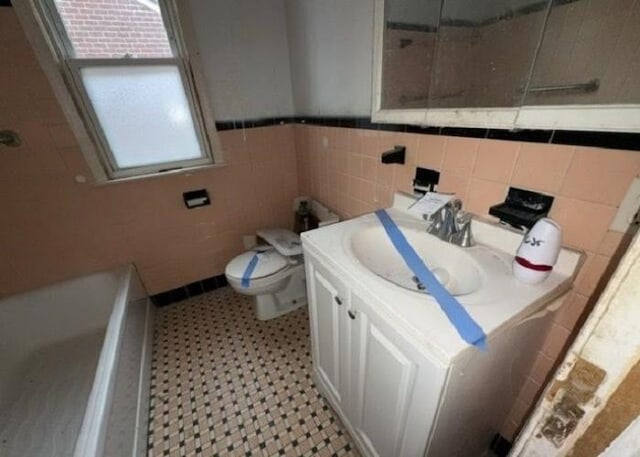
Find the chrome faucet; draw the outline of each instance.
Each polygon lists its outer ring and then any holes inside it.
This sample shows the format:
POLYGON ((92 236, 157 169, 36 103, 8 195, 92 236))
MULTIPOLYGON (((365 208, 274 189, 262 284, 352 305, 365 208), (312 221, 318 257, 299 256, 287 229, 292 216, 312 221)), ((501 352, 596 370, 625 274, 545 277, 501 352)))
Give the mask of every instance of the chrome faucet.
POLYGON ((462 203, 460 199, 454 199, 449 202, 434 215, 432 217, 434 220, 427 229, 427 233, 431 234, 443 240, 462 247, 470 247, 475 245, 471 231, 471 223, 472 217, 470 213, 462 211, 462 203))

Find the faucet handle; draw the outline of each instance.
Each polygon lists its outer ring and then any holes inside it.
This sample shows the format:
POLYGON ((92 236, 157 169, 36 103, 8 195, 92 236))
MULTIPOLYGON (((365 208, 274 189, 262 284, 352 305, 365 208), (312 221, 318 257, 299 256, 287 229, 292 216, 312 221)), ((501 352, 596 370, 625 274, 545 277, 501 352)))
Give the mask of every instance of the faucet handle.
POLYGON ((446 207, 442 207, 438 212, 432 214, 428 217, 423 217, 427 220, 431 220, 431 224, 427 227, 427 233, 440 237, 440 234, 445 221, 446 215, 446 207))
POLYGON ((472 221, 472 214, 467 212, 462 212, 457 219, 456 222, 458 225, 458 230, 452 234, 449 240, 451 243, 457 245, 461 247, 471 247, 475 245, 471 229, 472 221))
POLYGON ((466 224, 471 221, 472 217, 472 214, 468 212, 463 210, 459 210, 456 214, 455 220, 458 227, 460 229, 466 224))
POLYGON ((455 214, 462 210, 462 206, 463 206, 461 199, 457 198, 453 198, 448 202, 446 206, 448 206, 453 210, 455 214))

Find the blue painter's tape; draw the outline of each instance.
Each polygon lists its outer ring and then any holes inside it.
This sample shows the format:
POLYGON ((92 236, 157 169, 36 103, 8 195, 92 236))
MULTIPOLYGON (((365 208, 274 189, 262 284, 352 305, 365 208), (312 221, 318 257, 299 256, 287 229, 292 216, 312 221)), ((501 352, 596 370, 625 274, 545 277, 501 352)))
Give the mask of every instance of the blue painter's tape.
POLYGON ((259 260, 258 254, 256 252, 248 264, 243 274, 241 282, 242 287, 245 288, 249 287, 250 281, 251 276, 259 260))
POLYGON ((374 212, 382 224, 390 240, 407 265, 438 303, 461 337, 467 342, 481 349, 486 351, 486 335, 482 329, 467 312, 457 299, 450 294, 425 264, 406 239, 398 227, 385 210, 378 210, 374 212))

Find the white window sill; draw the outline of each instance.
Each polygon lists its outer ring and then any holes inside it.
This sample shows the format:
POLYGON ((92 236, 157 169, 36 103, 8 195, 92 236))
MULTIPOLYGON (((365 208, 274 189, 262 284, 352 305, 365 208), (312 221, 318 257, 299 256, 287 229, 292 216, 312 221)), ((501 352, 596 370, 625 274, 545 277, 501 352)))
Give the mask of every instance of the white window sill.
POLYGON ((166 171, 128 177, 117 178, 108 180, 97 180, 92 183, 93 186, 106 186, 130 182, 180 175, 191 175, 191 174, 214 169, 227 167, 227 163, 217 163, 213 164, 210 164, 178 169, 166 171))

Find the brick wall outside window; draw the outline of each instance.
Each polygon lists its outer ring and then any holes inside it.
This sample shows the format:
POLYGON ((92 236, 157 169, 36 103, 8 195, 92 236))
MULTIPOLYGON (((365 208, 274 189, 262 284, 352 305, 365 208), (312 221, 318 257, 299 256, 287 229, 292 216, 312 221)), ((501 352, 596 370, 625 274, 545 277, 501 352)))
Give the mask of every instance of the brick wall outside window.
POLYGON ((56 4, 78 58, 120 58, 127 54, 139 58, 170 57, 172 56, 161 14, 138 0, 56 0, 56 4))

